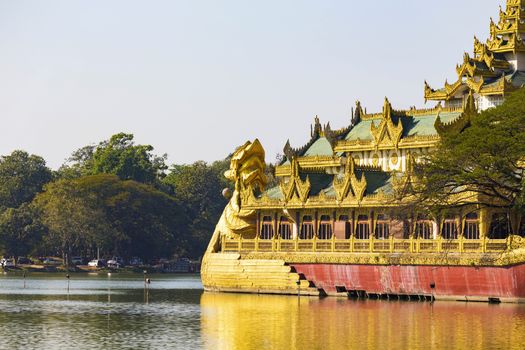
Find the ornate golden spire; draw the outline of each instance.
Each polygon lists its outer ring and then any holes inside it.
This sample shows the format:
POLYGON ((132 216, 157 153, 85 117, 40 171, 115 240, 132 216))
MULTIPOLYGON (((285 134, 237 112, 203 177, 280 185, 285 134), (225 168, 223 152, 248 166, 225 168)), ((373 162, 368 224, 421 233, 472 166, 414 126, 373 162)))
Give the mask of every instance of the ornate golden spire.
POLYGON ((525 53, 525 0, 507 0, 505 9, 500 7, 499 21, 490 20, 490 37, 485 44, 474 36, 474 56, 464 53, 463 62, 456 66, 457 80, 450 84, 446 81, 443 88, 434 90, 425 81, 425 100, 448 101, 454 100, 456 104, 469 90, 473 90, 476 94, 487 96, 499 95, 512 89, 513 82, 499 76, 508 76, 512 78, 512 73, 519 69, 523 69, 523 57, 520 53, 525 53))
POLYGON ((525 46, 523 39, 525 36, 525 0, 507 0, 506 9, 504 10, 500 7, 499 21, 496 24, 491 17, 490 30, 490 38, 487 42, 487 45, 490 50, 494 52, 508 52, 525 51, 525 46))

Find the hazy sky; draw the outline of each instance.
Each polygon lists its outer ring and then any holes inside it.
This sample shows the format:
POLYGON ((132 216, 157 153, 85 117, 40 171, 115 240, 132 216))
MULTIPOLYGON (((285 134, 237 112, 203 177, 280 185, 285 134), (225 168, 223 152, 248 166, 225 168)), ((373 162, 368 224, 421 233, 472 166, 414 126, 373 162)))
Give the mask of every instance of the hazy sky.
POLYGON ((472 52, 474 34, 485 41, 488 34, 490 16, 497 18, 501 0, 381 0, 375 1, 331 0, 54 0, 0 0, 0 155, 20 148, 42 156, 56 169, 77 148, 109 138, 112 134, 122 131, 135 134, 137 142, 152 144, 158 154, 168 153, 170 163, 188 163, 198 160, 210 161, 224 157, 248 139, 259 138, 267 150, 267 160, 273 161, 289 137, 293 146, 302 146, 309 138, 310 125, 315 115, 337 128, 349 124, 351 108, 358 98, 369 111, 380 111, 386 95, 397 109, 423 105, 423 83, 426 78, 436 88, 455 77, 455 65, 461 61, 464 51, 472 52))

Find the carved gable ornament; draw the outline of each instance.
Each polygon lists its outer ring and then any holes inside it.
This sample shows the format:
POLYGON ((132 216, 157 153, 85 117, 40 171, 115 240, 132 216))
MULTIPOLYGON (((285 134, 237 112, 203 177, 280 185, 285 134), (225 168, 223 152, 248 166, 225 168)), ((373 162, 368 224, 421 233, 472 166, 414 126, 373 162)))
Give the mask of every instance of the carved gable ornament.
POLYGON ((346 163, 344 177, 342 178, 334 177, 333 186, 336 193, 336 197, 338 201, 343 201, 349 195, 351 188, 351 178, 354 172, 354 159, 348 158, 346 163))
POLYGON ((353 159, 349 158, 345 167, 345 173, 343 178, 339 178, 335 177, 333 184, 336 194, 337 201, 342 201, 348 197, 353 193, 358 201, 362 201, 364 197, 367 185, 366 179, 363 172, 361 179, 358 179, 355 174, 355 164, 353 159))
POLYGON ((297 159, 293 158, 291 162, 290 173, 290 177, 288 183, 281 182, 280 185, 281 190, 284 195, 285 202, 288 202, 294 198, 294 195, 298 197, 303 204, 307 201, 311 186, 308 176, 305 181, 302 181, 299 175, 299 165, 297 159))
POLYGON ((403 127, 401 121, 398 121, 396 126, 392 120, 392 107, 387 98, 385 98, 385 103, 383 108, 382 119, 379 125, 377 127, 372 121, 371 126, 371 133, 374 139, 374 142, 376 149, 382 144, 385 145, 391 145, 397 149, 402 136, 403 131, 403 127))

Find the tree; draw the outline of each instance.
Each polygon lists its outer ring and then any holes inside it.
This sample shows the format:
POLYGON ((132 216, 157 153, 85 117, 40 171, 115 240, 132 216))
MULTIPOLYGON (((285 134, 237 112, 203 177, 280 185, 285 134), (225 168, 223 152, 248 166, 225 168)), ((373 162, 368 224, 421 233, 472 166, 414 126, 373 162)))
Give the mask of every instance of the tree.
POLYGON ((164 163, 166 156, 160 157, 155 156, 151 153, 154 148, 150 145, 135 145, 133 141, 134 136, 131 134, 120 133, 112 136, 109 141, 101 144, 96 149, 93 155, 93 174, 114 174, 125 180, 133 180, 145 183, 153 183, 161 176, 166 167, 164 163))
POLYGON ((156 257, 163 256, 167 257, 175 253, 180 254, 191 254, 185 222, 187 222, 184 209, 173 198, 149 185, 130 180, 124 181, 113 175, 97 175, 80 178, 76 180, 79 187, 84 192, 97 195, 102 204, 105 213, 114 230, 118 233, 112 245, 112 251, 126 256, 138 256, 147 260, 156 257))
POLYGON ((45 246, 65 257, 71 257, 72 253, 82 251, 94 244, 99 247, 107 245, 107 239, 115 233, 102 208, 96 195, 82 191, 74 180, 66 180, 62 179, 47 185, 44 192, 35 197, 34 206, 39 210, 42 221, 47 227, 48 232, 44 240, 45 246))
POLYGON ((0 216, 0 250, 4 255, 17 257, 29 255, 36 247, 40 241, 45 230, 44 225, 40 222, 37 214, 34 209, 30 204, 24 203, 18 208, 7 208, 0 216))
POLYGON ((112 136, 109 140, 101 142, 96 146, 85 146, 74 152, 65 165, 61 167, 59 172, 62 178, 74 178, 82 176, 102 174, 112 174, 116 175, 123 180, 133 180, 144 183, 155 184, 164 176, 164 172, 168 167, 165 165, 166 155, 161 156, 157 156, 152 153, 154 149, 151 145, 136 145, 133 140, 134 136, 131 134, 120 133, 112 136))
POLYGON ((24 151, 16 150, 9 155, 0 157, 0 207, 16 208, 23 204, 32 200, 36 194, 40 192, 45 184, 52 180, 52 171, 47 167, 43 158, 35 155, 30 155, 24 151))
POLYGON ((91 145, 87 145, 73 152, 71 156, 67 160, 66 164, 62 165, 58 171, 59 178, 72 179, 93 174, 93 157, 96 147, 97 146, 91 145))
POLYGON ((130 180, 123 181, 114 175, 101 174, 73 179, 62 179, 46 186, 45 191, 35 198, 35 207, 39 209, 43 221, 49 230, 44 239, 46 246, 64 255, 99 249, 104 255, 122 255, 126 257, 137 256, 147 260, 158 256, 169 256, 175 253, 187 255, 191 253, 185 229, 186 218, 183 210, 174 199, 151 186, 130 180))
POLYGON ((196 162, 191 165, 174 165, 169 173, 163 181, 163 183, 169 186, 174 194, 175 199, 184 206, 187 212, 189 222, 188 226, 192 239, 192 251, 199 255, 203 253, 216 224, 220 217, 227 202, 221 193, 224 188, 231 186, 224 177, 224 171, 229 168, 229 160, 225 160, 215 162, 210 165, 202 161, 196 162))
POLYGON ((481 206, 523 210, 525 203, 524 181, 525 161, 525 89, 523 88, 508 97, 502 105, 472 116, 469 126, 463 130, 444 134, 439 147, 415 167, 415 173, 420 182, 414 187, 413 192, 416 196, 418 203, 427 205, 434 210, 440 210, 452 204, 456 206, 468 205, 473 202, 481 206))

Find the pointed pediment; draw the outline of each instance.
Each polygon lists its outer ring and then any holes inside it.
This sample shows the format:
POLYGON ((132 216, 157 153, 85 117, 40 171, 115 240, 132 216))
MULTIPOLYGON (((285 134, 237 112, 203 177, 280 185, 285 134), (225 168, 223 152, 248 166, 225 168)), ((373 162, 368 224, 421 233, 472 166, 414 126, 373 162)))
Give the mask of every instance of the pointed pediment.
POLYGON ((338 201, 342 201, 350 195, 351 189, 351 178, 354 173, 355 163, 354 158, 348 158, 345 166, 345 170, 343 178, 335 176, 334 179, 333 186, 336 193, 336 197, 338 201))
POLYGON ((391 145, 397 148, 403 132, 403 126, 400 120, 398 122, 396 126, 392 119, 392 115, 393 109, 387 98, 385 98, 385 103, 383 108, 382 119, 379 125, 377 126, 373 123, 371 123, 371 133, 374 139, 374 142, 377 148, 380 145, 391 145))
POLYGON ((358 201, 362 201, 364 197, 367 185, 367 182, 365 176, 363 171, 359 180, 354 173, 351 178, 351 180, 352 188, 356 197, 358 201))
POLYGON ((351 196, 355 196, 358 201, 362 201, 366 191, 367 183, 364 173, 361 174, 361 178, 357 178, 355 171, 355 162, 353 159, 349 158, 345 167, 344 177, 340 178, 335 177, 333 185, 336 193, 336 197, 338 201, 342 201, 351 196))
POLYGON ((304 181, 300 179, 299 172, 299 164, 296 158, 293 158, 291 162, 290 172, 290 176, 288 181, 286 184, 283 180, 279 185, 284 197, 285 202, 289 202, 296 197, 303 203, 307 201, 311 186, 310 181, 308 177, 304 181))

